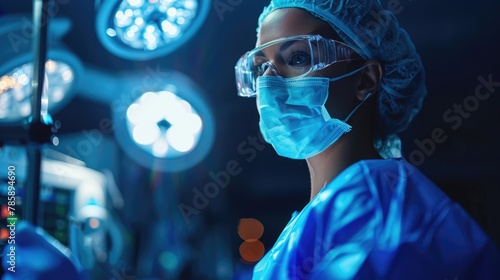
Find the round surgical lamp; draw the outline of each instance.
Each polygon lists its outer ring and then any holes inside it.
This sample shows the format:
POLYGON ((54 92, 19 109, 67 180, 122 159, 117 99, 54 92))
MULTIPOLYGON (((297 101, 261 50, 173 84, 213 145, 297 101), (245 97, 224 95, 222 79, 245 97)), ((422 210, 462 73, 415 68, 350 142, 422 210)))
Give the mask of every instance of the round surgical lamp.
MULTIPOLYGON (((0 45, 4 46, 0 50, 0 124, 11 124, 19 122, 25 119, 31 114, 32 80, 33 75, 32 28, 31 16, 17 15, 19 16, 6 16, 0 19, 0 45)), ((71 20, 63 18, 51 19, 48 29, 48 59, 45 64, 45 82, 46 88, 42 104, 48 107, 48 112, 52 114, 61 108, 72 98, 74 91, 83 71, 81 61, 68 50, 61 41, 61 37, 65 35, 71 27, 71 20)))
POLYGON ((163 172, 173 172, 185 170, 200 162, 209 152, 213 144, 215 125, 211 111, 202 96, 203 94, 193 81, 178 71, 164 72, 166 78, 162 78, 163 83, 152 86, 144 82, 144 78, 128 78, 124 80, 122 98, 113 104, 113 120, 115 135, 119 144, 128 156, 143 166, 150 169, 163 172))
POLYGON ((156 58, 172 52, 186 42, 198 31, 208 14, 210 7, 211 0, 102 0, 98 8, 96 23, 96 31, 100 41, 108 51, 122 58, 134 60, 147 60, 156 58))

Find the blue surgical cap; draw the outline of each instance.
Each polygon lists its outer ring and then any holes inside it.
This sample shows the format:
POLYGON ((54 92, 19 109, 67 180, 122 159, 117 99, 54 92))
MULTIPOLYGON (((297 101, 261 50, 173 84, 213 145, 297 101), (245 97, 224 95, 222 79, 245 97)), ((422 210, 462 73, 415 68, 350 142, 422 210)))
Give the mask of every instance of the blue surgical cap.
POLYGON ((426 94, 424 70, 421 61, 409 36, 399 25, 393 13, 384 9, 378 0, 272 0, 260 16, 258 31, 265 17, 273 11, 282 8, 300 8, 329 23, 345 43, 357 50, 364 59, 377 59, 382 63, 383 71, 378 97, 381 134, 388 137, 404 130, 420 109, 424 98, 426 94))

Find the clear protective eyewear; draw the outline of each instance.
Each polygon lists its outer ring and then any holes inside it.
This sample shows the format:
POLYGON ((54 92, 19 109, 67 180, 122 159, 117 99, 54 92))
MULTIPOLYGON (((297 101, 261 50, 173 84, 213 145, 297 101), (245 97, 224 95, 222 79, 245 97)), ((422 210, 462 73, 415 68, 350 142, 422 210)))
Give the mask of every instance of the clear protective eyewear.
POLYGON ((276 75, 286 78, 296 79, 304 77, 311 73, 322 69, 336 62, 362 59, 355 50, 343 43, 317 35, 298 35, 274 40, 256 48, 246 53, 240 58, 235 67, 236 81, 239 96, 248 97, 255 97, 257 88, 257 78, 264 75, 267 71, 271 71, 276 75), (357 58, 352 58, 353 54, 356 54, 357 58))

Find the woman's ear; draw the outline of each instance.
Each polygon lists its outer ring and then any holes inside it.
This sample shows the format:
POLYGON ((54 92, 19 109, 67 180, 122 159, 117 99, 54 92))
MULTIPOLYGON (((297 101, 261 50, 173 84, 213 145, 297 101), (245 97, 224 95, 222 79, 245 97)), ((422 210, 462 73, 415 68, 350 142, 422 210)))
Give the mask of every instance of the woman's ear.
POLYGON ((368 93, 377 94, 378 90, 382 76, 382 68, 381 63, 377 60, 369 60, 364 63, 364 68, 361 72, 361 76, 359 82, 356 93, 356 98, 360 101, 364 100, 368 93))

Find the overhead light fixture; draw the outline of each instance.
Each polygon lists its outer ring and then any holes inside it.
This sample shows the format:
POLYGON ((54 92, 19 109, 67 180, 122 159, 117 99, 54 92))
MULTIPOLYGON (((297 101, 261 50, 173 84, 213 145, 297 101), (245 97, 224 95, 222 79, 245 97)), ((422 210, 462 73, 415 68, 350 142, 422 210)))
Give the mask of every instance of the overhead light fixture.
POLYGON ((175 158, 189 152, 198 144, 203 126, 201 118, 188 102, 170 91, 165 90, 157 92, 146 92, 127 108, 127 125, 130 137, 142 148, 148 152, 159 158, 166 157, 175 158))
MULTIPOLYGON (((30 25, 29 16, 10 16, 0 19, 0 43, 3 47, 0 53, 0 123, 16 123, 28 117, 31 113, 32 82, 33 72, 33 56, 31 35, 26 30, 26 24, 30 25)), ((48 59, 45 64, 45 79, 44 86, 46 86, 42 100, 42 106, 46 107, 49 113, 54 113, 67 103, 71 99, 82 72, 82 65, 78 58, 69 51, 62 43, 60 39, 71 29, 71 20, 61 18, 53 19, 49 26, 48 39, 48 59)))
POLYGON ((99 40, 112 53, 122 58, 136 60, 146 60, 165 55, 175 50, 191 38, 198 30, 206 18, 210 7, 210 0, 103 0, 98 9, 96 27, 99 40))
MULTIPOLYGON (((113 108, 113 112, 115 135, 118 142, 129 156, 140 164, 148 168, 160 171, 168 171, 172 172, 186 169, 198 163, 207 155, 212 145, 214 136, 214 121, 208 106, 203 99, 201 90, 187 77, 180 73, 171 71, 167 73, 168 78, 163 85, 157 85, 152 88, 141 87, 140 92, 128 92, 123 99, 127 103, 113 108)), ((128 82, 124 90, 137 89, 141 82, 140 78, 126 79, 128 82)))
MULTIPOLYGON (((32 63, 25 63, 0 77, 0 120, 4 122, 13 122, 28 117, 31 113, 31 106, 33 67, 32 63)), ((46 69, 45 82, 48 86, 45 91, 44 97, 41 104, 47 105, 48 110, 52 111, 69 93, 74 80, 74 73, 71 67, 63 61, 56 61, 49 59, 45 65, 46 69)))

